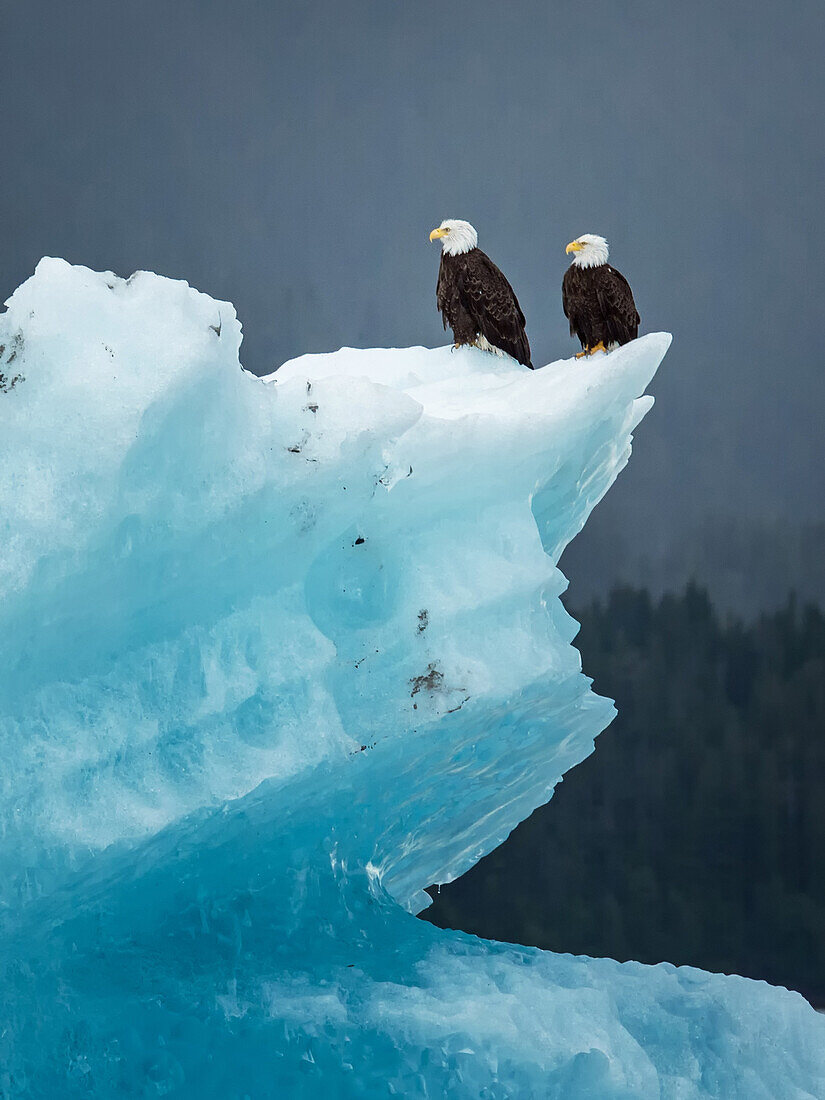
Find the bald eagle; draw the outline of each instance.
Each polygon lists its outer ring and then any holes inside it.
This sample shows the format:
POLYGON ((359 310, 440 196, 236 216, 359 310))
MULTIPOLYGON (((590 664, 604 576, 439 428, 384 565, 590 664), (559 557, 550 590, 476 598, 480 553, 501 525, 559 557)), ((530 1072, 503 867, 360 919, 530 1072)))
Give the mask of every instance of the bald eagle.
POLYGON ((570 323, 570 334, 579 338, 583 351, 577 354, 577 358, 601 350, 606 352, 617 346, 625 344, 637 337, 640 320, 630 286, 622 274, 608 263, 608 244, 604 237, 593 234, 585 234, 568 244, 565 252, 574 254, 572 263, 564 275, 562 290, 563 309, 570 323))
POLYGON ((444 329, 449 324, 453 332, 456 347, 468 344, 499 354, 507 354, 531 369, 530 349, 525 330, 525 319, 514 291, 501 271, 477 245, 477 233, 471 224, 461 220, 446 220, 430 233, 430 240, 442 239, 442 251, 437 284, 437 306, 442 315, 444 329))

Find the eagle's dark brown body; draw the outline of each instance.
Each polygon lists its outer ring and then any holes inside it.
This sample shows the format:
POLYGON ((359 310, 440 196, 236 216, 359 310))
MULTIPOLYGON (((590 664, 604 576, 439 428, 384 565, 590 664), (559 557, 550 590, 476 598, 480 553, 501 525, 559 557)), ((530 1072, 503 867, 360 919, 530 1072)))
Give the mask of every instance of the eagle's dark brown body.
POLYGON ((623 345, 637 337, 640 320, 629 284, 622 274, 609 264, 605 263, 594 267, 570 266, 564 275, 562 293, 564 311, 570 322, 570 334, 578 337, 584 349, 594 348, 601 340, 606 348, 613 343, 623 345))
POLYGON ((477 247, 455 256, 442 252, 437 285, 437 305, 442 315, 445 330, 449 323, 456 344, 472 344, 482 335, 490 345, 510 355, 520 363, 532 369, 529 344, 525 330, 525 319, 516 296, 506 277, 482 250, 477 247))

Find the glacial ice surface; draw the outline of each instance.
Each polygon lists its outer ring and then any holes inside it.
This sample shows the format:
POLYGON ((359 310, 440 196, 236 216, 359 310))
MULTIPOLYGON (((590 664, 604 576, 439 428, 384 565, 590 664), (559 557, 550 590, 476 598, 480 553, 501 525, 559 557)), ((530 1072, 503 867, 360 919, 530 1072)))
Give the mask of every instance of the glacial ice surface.
POLYGON ((298 358, 264 381, 239 369, 240 328, 232 306, 150 273, 121 278, 45 259, 0 316, 0 1097, 367 1097, 718 1098, 752 1100, 825 1096, 825 1024, 798 995, 740 978, 551 954, 438 929, 413 917, 428 901, 423 887, 459 876, 550 795, 563 774, 587 755, 614 712, 583 676, 555 562, 628 459, 632 431, 652 403, 643 392, 669 345, 667 334, 648 335, 606 357, 556 363, 535 372, 471 349, 353 350, 298 358))

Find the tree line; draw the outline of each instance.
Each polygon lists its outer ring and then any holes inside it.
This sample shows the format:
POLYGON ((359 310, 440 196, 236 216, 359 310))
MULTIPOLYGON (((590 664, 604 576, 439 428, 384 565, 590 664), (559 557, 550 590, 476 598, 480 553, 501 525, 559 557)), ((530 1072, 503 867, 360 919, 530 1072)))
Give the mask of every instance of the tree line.
POLYGON ((597 740, 595 752, 563 779, 551 802, 522 823, 509 839, 458 881, 442 888, 425 917, 438 924, 493 938, 576 954, 694 965, 714 972, 737 973, 798 989, 817 1005, 825 1005, 825 617, 818 608, 791 599, 783 609, 746 622, 716 613, 707 593, 692 583, 684 591, 654 600, 645 589, 621 587, 574 615, 583 625, 577 644, 596 691, 617 700, 618 718, 597 740))

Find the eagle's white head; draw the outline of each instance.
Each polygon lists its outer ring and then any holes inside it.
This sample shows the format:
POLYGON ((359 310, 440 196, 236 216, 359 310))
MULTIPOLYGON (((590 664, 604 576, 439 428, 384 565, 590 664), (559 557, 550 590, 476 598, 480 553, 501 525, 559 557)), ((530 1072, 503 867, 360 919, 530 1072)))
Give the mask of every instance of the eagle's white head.
POLYGON ((607 240, 603 237, 595 234, 584 234, 569 243, 566 247, 566 253, 573 253, 573 265, 585 268, 599 266, 607 262, 609 253, 607 240))
POLYGON ((458 255, 468 252, 477 246, 477 232, 469 222, 456 219, 448 219, 430 233, 430 241, 441 239, 443 252, 452 256, 458 255))

